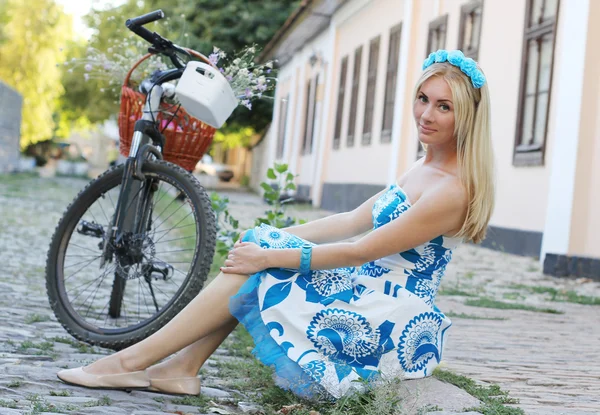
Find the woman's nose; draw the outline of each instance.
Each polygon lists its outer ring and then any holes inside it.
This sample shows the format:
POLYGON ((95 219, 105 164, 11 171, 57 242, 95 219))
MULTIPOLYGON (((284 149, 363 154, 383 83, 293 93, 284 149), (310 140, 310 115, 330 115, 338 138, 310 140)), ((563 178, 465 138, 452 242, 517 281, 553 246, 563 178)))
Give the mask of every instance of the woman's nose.
POLYGON ((427 105, 422 113, 420 118, 424 121, 429 123, 433 122, 433 110, 431 105, 427 105))

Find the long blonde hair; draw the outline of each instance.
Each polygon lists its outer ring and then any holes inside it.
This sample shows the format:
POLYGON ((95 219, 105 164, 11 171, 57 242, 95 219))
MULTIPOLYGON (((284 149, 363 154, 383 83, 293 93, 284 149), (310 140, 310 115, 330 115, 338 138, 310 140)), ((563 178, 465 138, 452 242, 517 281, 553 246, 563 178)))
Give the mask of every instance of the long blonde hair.
POLYGON ((455 111, 455 129, 454 133, 457 140, 457 153, 459 176, 467 192, 469 203, 466 217, 462 227, 456 237, 461 237, 467 241, 480 242, 485 238, 488 224, 493 211, 495 199, 494 182, 494 160, 491 140, 490 111, 490 101, 487 83, 480 88, 474 88, 471 83, 470 78, 462 72, 459 68, 448 63, 435 63, 426 69, 418 81, 414 93, 415 100, 421 87, 427 79, 437 76, 443 78, 448 84, 451 89, 455 111))

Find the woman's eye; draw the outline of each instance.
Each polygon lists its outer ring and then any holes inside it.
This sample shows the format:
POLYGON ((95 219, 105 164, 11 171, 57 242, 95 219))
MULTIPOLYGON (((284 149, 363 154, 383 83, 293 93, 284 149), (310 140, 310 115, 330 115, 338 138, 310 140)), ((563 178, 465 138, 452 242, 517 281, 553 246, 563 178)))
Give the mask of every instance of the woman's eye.
POLYGON ((424 103, 428 102, 427 101, 427 99, 424 95, 420 95, 422 96, 419 96, 419 100, 424 103))
POLYGON ((451 108, 447 105, 443 104, 439 107, 444 111, 449 111, 450 109, 451 108))

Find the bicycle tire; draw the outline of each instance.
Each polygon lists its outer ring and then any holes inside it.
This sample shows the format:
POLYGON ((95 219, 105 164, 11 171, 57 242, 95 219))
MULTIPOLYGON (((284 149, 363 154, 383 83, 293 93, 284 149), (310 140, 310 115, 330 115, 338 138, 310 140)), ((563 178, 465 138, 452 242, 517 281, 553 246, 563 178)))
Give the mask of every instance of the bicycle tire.
POLYGON ((178 313, 201 291, 210 270, 216 246, 216 219, 209 196, 194 176, 182 168, 172 163, 160 160, 145 161, 142 170, 144 174, 168 179, 178 184, 189 200, 197 214, 195 221, 198 233, 198 242, 189 274, 173 299, 161 312, 142 324, 127 330, 121 330, 118 334, 110 333, 103 329, 91 327, 76 315, 64 291, 64 271, 59 269, 64 263, 64 256, 68 243, 80 220, 91 205, 103 195, 102 190, 122 181, 124 165, 114 166, 92 181, 81 191, 66 209, 54 232, 48 252, 46 266, 46 288, 51 307, 59 322, 73 337, 86 343, 116 350, 122 349, 138 342, 160 329, 178 313))

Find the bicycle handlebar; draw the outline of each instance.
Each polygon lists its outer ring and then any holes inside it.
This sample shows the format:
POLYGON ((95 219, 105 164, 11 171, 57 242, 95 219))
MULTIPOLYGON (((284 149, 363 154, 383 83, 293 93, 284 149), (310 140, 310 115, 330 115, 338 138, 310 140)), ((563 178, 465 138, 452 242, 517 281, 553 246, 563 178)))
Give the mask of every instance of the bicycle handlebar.
POLYGON ((141 26, 161 19, 165 16, 162 10, 158 10, 154 11, 141 16, 129 19, 126 21, 126 25, 128 28, 132 25, 136 25, 141 26))
POLYGON ((133 18, 127 20, 125 24, 127 28, 150 43, 153 47, 148 50, 153 53, 161 53, 169 57, 174 65, 178 68, 182 68, 186 66, 180 60, 177 55, 177 53, 182 53, 190 55, 186 51, 175 45, 169 40, 164 38, 156 32, 152 32, 144 27, 145 24, 159 20, 164 18, 164 13, 161 9, 133 18))

